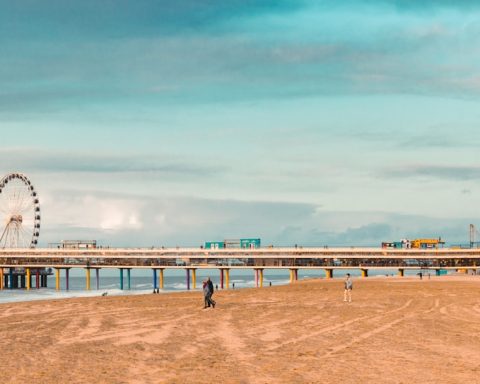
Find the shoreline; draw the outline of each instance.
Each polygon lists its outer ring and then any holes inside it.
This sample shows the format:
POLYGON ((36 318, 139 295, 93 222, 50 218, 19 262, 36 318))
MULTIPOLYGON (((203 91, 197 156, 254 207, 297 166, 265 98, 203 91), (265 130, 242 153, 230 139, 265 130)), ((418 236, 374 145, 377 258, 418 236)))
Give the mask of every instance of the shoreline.
MULTIPOLYGON (((95 298, 102 297, 102 294, 106 292, 108 297, 114 297, 145 296, 154 295, 152 290, 140 290, 136 289, 126 290, 115 289, 83 290, 57 291, 52 288, 43 288, 39 290, 33 289, 29 291, 24 289, 20 290, 11 290, 5 289, 0 292, 0 308, 2 305, 26 302, 46 302, 60 300, 67 300, 81 298, 95 298), (3 298, 9 294, 15 295, 11 298, 3 298)), ((395 276, 379 274, 366 277, 352 276, 352 280, 356 283, 373 279, 385 279, 403 281, 422 281, 417 275, 395 276)), ((262 288, 253 286, 238 286, 234 288, 222 289, 217 289, 214 293, 253 289, 262 289, 275 287, 290 286, 292 283, 286 282, 282 284, 276 284, 271 286, 265 285, 262 288)), ((423 280, 440 280, 451 279, 458 277, 462 280, 466 279, 470 276, 473 278, 478 277, 480 280, 480 275, 469 275, 453 273, 452 274, 439 276, 431 275, 430 277, 424 276, 423 280)), ((160 290, 159 295, 163 295, 185 293, 192 294, 203 291, 199 287, 195 289, 180 289, 160 290)), ((310 277, 299 280, 294 284, 311 281, 333 282, 343 281, 344 276, 335 276, 330 279, 319 277, 310 277)))

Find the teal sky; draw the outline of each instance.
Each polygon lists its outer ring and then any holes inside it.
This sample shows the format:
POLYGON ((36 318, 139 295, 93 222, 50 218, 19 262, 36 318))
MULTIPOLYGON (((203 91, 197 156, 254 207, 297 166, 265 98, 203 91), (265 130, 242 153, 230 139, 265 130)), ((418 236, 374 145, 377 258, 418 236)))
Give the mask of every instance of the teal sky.
POLYGON ((451 243, 467 243, 469 223, 480 225, 480 156, 480 5, 473 1, 236 1, 40 1, 0 1, 0 174, 16 171, 25 172, 36 185, 41 199, 43 216, 42 244, 72 238, 96 238, 106 245, 198 245, 207 240, 257 236, 266 244, 291 245, 376 245, 388 239, 441 236, 451 243))

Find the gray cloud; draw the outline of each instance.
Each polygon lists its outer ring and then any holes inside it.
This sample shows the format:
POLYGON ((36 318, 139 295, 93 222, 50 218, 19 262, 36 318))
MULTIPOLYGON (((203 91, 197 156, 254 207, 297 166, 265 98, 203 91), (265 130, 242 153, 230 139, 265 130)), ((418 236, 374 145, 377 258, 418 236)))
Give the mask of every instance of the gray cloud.
MULTIPOLYGON (((413 23, 394 8, 382 11, 393 16, 388 24, 372 22, 370 26, 358 15, 358 33, 347 33, 334 24, 322 23, 323 12, 303 3, 297 8, 290 2, 253 4, 234 1, 228 5, 202 4, 202 13, 196 4, 149 6, 154 11, 136 13, 140 6, 123 2, 114 13, 126 25, 120 36, 108 37, 111 25, 102 23, 102 8, 107 22, 113 20, 108 16, 109 6, 90 3, 80 8, 84 11, 100 7, 95 17, 83 17, 58 4, 59 12, 51 15, 44 10, 49 8, 42 4, 42 10, 31 11, 34 17, 39 11, 41 25, 65 12, 74 19, 70 25, 77 26, 75 45, 68 39, 47 37, 41 38, 6 39, 0 59, 0 81, 2 88, 0 99, 0 113, 4 115, 31 111, 42 113, 54 110, 77 110, 79 105, 109 105, 113 101, 140 105, 147 100, 154 102, 200 103, 347 94, 392 94, 438 95, 461 98, 477 98, 480 94, 477 54, 469 48, 478 46, 480 35, 478 25, 473 20, 465 26, 462 16, 455 13, 450 15, 440 14, 433 21, 428 18, 413 23), (310 10, 318 17, 318 22, 305 24, 299 15, 310 10), (87 31, 96 31, 93 36, 83 35, 84 21, 89 20, 87 31), (296 16, 301 29, 291 22, 296 16), (265 24, 260 21, 266 15, 265 24)), ((378 1, 371 4, 403 5, 406 10, 437 8, 434 2, 412 2, 378 1)), ((330 1, 323 6, 339 13, 334 16, 341 20, 346 9, 363 7, 362 2, 352 2, 337 8, 330 1)), ((465 11, 475 6, 473 2, 458 2, 457 7, 465 11)), ((454 1, 437 2, 439 7, 454 7, 454 1)), ((5 23, 1 32, 9 32, 9 23, 5 23)), ((11 27, 14 32, 23 29, 11 27)), ((369 16, 379 18, 378 13, 369 16)))
POLYGON ((381 173, 381 176, 385 178, 429 178, 458 181, 480 180, 480 166, 432 165, 414 165, 405 167, 384 169, 381 173))
POLYGON ((115 173, 154 173, 158 175, 173 176, 204 177, 217 175, 225 172, 226 168, 218 165, 213 166, 201 165, 193 161, 182 161, 168 156, 146 157, 139 155, 125 156, 103 155, 79 152, 75 153, 45 151, 34 149, 0 149, 0 162, 3 166, 8 165, 13 169, 20 169, 28 171, 57 172, 115 173))

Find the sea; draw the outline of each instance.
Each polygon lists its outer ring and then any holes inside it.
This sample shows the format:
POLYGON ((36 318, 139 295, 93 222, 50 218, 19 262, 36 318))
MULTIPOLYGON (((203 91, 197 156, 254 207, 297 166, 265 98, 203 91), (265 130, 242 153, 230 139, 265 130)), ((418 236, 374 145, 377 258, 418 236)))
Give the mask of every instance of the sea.
MULTIPOLYGON (((61 274, 60 291, 55 290, 55 275, 48 276, 47 288, 37 289, 33 287, 29 290, 21 289, 8 289, 0 290, 0 303, 71 298, 78 297, 95 297, 103 294, 112 295, 128 295, 149 294, 153 293, 153 274, 151 270, 131 270, 131 284, 129 290, 127 286, 127 275, 124 271, 124 289, 120 290, 120 274, 118 270, 110 270, 104 269, 100 270, 99 289, 97 289, 95 272, 91 270, 91 290, 86 290, 86 278, 84 269, 70 269, 69 290, 65 290, 65 276, 63 270, 61 274)), ((186 274, 184 270, 164 270, 164 289, 160 293, 187 291, 186 274)), ((242 289, 255 287, 255 278, 253 270, 231 269, 230 274, 230 289, 242 289)), ((289 284, 289 270, 264 269, 264 287, 284 285, 289 284)), ((214 284, 220 288, 220 278, 218 269, 197 269, 197 291, 201 290, 202 282, 205 278, 210 277, 214 284)), ((315 279, 325 279, 325 274, 323 270, 298 270, 298 280, 315 279)), ((397 276, 398 269, 391 270, 369 270, 369 278, 397 276)), ((360 271, 356 269, 350 270, 334 270, 334 278, 344 278, 345 274, 349 273, 354 277, 360 277, 360 271)), ((421 270, 405 270, 405 276, 416 276, 421 270)), ((35 278, 31 282, 35 285, 35 278)), ((423 270, 422 273, 429 273, 423 270)), ((434 271, 429 272, 434 275, 434 271)))

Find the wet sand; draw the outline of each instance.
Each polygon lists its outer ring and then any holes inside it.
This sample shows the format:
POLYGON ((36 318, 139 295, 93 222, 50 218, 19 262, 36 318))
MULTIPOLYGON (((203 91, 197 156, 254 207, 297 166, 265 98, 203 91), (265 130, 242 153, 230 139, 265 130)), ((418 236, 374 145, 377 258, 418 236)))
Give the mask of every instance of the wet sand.
POLYGON ((137 296, 84 298, 0 305, 0 339, 2 382, 17 383, 314 383, 480 383, 480 276, 446 276, 421 280, 410 278, 371 278, 354 280, 353 303, 343 303, 343 280, 316 280, 300 282, 289 286, 224 291, 216 293, 217 308, 204 310, 201 292, 137 296))

